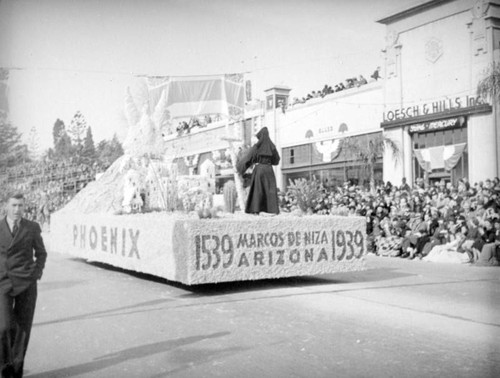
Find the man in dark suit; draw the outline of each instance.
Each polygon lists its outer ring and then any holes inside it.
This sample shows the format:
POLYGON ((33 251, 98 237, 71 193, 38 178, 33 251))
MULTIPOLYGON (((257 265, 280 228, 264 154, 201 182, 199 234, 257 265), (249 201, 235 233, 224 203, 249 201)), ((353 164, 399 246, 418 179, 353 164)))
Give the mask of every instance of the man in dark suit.
POLYGON ((41 278, 47 255, 44 245, 39 224, 23 218, 25 200, 23 194, 14 194, 7 197, 5 205, 6 217, 0 220, 0 370, 3 378, 10 377, 22 377, 24 360, 30 336, 37 296, 37 281, 41 278))

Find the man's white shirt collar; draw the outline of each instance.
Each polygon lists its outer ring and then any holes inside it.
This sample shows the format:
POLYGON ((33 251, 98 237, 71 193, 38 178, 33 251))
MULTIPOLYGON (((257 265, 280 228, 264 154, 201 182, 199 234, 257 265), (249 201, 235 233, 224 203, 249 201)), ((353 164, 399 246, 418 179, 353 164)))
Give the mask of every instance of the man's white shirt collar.
MULTIPOLYGON (((15 223, 15 221, 11 219, 10 219, 7 215, 6 220, 11 231, 12 231, 15 223)), ((19 227, 21 219, 17 221, 17 226, 19 227)))

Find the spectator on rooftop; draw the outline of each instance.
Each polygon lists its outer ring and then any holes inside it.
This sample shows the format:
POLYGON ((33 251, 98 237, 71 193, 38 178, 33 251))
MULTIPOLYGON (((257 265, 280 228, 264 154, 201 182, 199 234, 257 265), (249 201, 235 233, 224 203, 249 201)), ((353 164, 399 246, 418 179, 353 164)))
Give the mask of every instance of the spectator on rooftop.
POLYGON ((380 67, 377 67, 375 71, 374 71, 370 77, 374 79, 376 82, 380 77, 381 79, 380 74, 380 67))
POLYGON ((345 88, 344 84, 341 82, 339 83, 335 86, 335 92, 338 92, 344 90, 345 88))
POLYGON ((358 79, 356 84, 357 84, 358 87, 363 85, 367 84, 367 80, 362 76, 364 75, 360 75, 358 79))

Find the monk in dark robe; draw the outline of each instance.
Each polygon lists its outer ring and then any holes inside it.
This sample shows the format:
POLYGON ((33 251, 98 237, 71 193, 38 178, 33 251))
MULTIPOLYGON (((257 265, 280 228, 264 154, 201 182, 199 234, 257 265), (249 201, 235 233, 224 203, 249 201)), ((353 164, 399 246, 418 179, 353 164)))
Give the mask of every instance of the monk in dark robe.
POLYGON ((263 212, 277 214, 279 213, 278 195, 275 175, 272 166, 279 164, 280 160, 279 154, 273 142, 271 141, 267 127, 263 127, 256 135, 258 140, 238 162, 237 167, 238 172, 242 175, 249 168, 253 165, 254 167, 251 178, 245 211, 247 213, 256 214, 263 212))

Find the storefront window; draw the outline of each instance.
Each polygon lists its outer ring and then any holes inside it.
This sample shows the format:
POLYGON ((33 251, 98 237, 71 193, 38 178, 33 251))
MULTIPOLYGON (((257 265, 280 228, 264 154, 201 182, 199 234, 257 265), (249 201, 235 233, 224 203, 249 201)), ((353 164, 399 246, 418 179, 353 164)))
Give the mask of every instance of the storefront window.
POLYGON ((343 184, 344 180, 344 173, 343 168, 337 167, 339 168, 335 168, 316 170, 312 171, 312 175, 318 180, 322 183, 325 188, 330 189, 334 188, 343 184))
POLYGON ((287 168, 301 166, 306 166, 311 164, 311 144, 303 144, 305 145, 296 146, 283 149, 282 156, 282 167, 287 168))
MULTIPOLYGON (((441 146, 448 146, 467 142, 467 127, 459 127, 461 128, 447 129, 438 131, 412 134, 412 144, 414 149, 422 149, 441 146)), ((420 165, 414 153, 413 154, 413 158, 414 178, 423 178, 430 182, 443 180, 455 183, 459 178, 468 177, 468 156, 467 145, 460 159, 456 165, 450 172, 443 169, 435 170, 431 172, 425 172, 420 165)))
MULTIPOLYGON (((325 155, 319 151, 314 142, 306 144, 282 149, 282 169, 284 182, 288 187, 290 179, 291 181, 301 178, 312 179, 313 177, 322 182, 326 188, 330 188, 342 185, 346 179, 356 184, 369 186, 369 170, 367 166, 356 160, 354 155, 348 151, 343 151, 334 147, 339 145, 332 143, 332 149, 328 152, 329 154, 325 161, 325 155)), ((376 181, 382 181, 382 156, 381 156, 375 167, 375 177, 376 181)), ((369 138, 373 138, 374 134, 367 134, 358 136, 352 137, 358 139, 362 142, 369 138)))
POLYGON ((412 140, 414 147, 418 149, 422 148, 437 147, 437 146, 454 144, 465 143, 467 142, 467 128, 463 126, 462 128, 450 129, 440 131, 423 133, 416 133, 412 135, 412 140))

